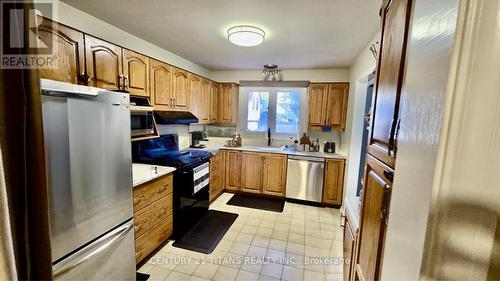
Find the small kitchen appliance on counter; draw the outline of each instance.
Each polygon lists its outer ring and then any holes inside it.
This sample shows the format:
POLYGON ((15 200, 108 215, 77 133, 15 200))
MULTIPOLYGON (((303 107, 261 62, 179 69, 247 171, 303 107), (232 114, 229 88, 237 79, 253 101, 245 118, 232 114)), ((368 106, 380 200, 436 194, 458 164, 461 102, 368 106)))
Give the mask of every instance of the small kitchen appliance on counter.
POLYGON ((192 132, 191 133, 191 143, 190 148, 196 148, 201 149, 206 147, 205 145, 201 144, 200 145, 200 141, 208 141, 208 136, 206 132, 204 131, 194 131, 192 132))
POLYGON ((324 152, 327 153, 335 153, 335 142, 331 141, 325 141, 324 146, 324 152))

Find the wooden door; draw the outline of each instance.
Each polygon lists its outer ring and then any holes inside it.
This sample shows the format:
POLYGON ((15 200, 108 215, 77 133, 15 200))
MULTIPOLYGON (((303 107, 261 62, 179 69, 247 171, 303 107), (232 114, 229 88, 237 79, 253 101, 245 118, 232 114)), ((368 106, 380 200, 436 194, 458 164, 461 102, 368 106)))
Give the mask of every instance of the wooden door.
POLYGON ((221 86, 221 102, 219 107, 220 109, 219 114, 220 112, 220 119, 221 123, 231 123, 235 122, 233 119, 233 91, 235 91, 235 85, 231 83, 223 83, 221 86))
POLYGON ((210 90, 211 88, 210 97, 210 121, 211 123, 215 123, 219 122, 219 113, 220 93, 220 84, 216 82, 211 81, 210 84, 210 90))
POLYGON ((324 176, 323 197, 322 202, 329 204, 341 205, 342 201, 343 182, 344 176, 344 171, 345 161, 336 159, 327 159, 326 164, 324 176))
POLYGON ((176 110, 184 111, 188 111, 190 106, 190 87, 188 73, 184 70, 177 68, 173 67, 173 88, 172 93, 174 108, 176 110))
POLYGON ((75 84, 87 84, 87 76, 85 68, 84 49, 84 34, 78 31, 57 23, 45 18, 39 17, 41 24, 38 28, 38 36, 42 42, 52 41, 52 46, 54 54, 54 65, 50 68, 40 68, 40 77, 42 78, 60 81, 75 84))
POLYGON ((225 184, 224 186, 226 190, 236 191, 240 190, 240 183, 241 161, 241 152, 236 151, 224 150, 225 172, 225 184))
POLYGON ((201 93, 202 89, 201 88, 201 77, 198 76, 194 74, 190 74, 189 77, 190 100, 191 104, 190 105, 190 110, 199 120, 200 123, 201 121, 201 102, 202 104, 201 93))
POLYGON ((309 126, 322 126, 326 125, 326 117, 325 113, 326 109, 327 96, 329 88, 328 84, 310 84, 309 89, 308 102, 309 120, 308 122, 309 126))
POLYGON ((377 75, 377 79, 375 93, 375 100, 373 112, 371 138, 369 144, 369 152, 376 157, 391 167, 395 166, 395 137, 399 121, 399 103, 404 73, 404 66, 411 4, 411 0, 391 0, 382 11, 382 18, 383 22, 381 43, 377 75))
POLYGON ((165 63, 152 59, 150 59, 150 89, 151 99, 156 109, 163 110, 171 110, 173 106, 172 99, 172 67, 165 63))
POLYGON ((326 122, 327 125, 338 128, 345 129, 345 122, 347 110, 347 101, 349 85, 348 83, 330 83, 329 86, 327 101, 326 116, 327 121, 326 122))
POLYGON ((367 158, 367 163, 361 210, 360 215, 360 229, 358 251, 356 259, 356 274, 360 280, 379 280, 382 261, 382 255, 384 244, 390 198, 391 185, 394 171, 388 166, 369 155, 367 158))
POLYGON ((148 97, 150 96, 149 79, 149 58, 141 54, 125 49, 123 49, 123 60, 124 82, 124 90, 130 92, 130 94, 138 96, 148 97))
POLYGON ((86 63, 89 79, 91 80, 90 85, 95 87, 102 88, 109 90, 121 90, 123 83, 122 60, 122 48, 107 42, 85 34, 84 38, 85 38, 86 63))
POLYGON ((265 155, 261 153, 246 152, 242 152, 241 157, 241 191, 258 194, 262 193, 263 177, 264 161, 265 155))
POLYGON ((355 235, 353 230, 349 222, 347 220, 345 223, 343 237, 343 256, 344 260, 343 267, 343 271, 344 279, 342 280, 348 281, 350 280, 352 264, 353 263, 353 259, 355 240, 355 235))
POLYGON ((285 196, 286 175, 287 159, 286 155, 269 154, 265 156, 264 164, 263 185, 262 192, 263 194, 279 196, 285 196))
POLYGON ((210 111, 211 107, 210 100, 211 96, 210 81, 206 79, 202 79, 201 82, 201 91, 200 95, 201 99, 200 108, 200 123, 204 123, 205 124, 210 122, 210 111))

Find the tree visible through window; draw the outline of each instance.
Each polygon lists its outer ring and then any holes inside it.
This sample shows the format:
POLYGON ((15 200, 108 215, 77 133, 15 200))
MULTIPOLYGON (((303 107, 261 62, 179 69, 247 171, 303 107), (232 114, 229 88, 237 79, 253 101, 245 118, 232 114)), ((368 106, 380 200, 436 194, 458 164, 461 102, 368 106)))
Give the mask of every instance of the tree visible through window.
POLYGON ((250 131, 266 131, 268 128, 269 99, 269 92, 250 92, 248 95, 248 106, 247 129, 250 131))
POLYGON ((298 133, 299 125, 300 103, 300 96, 298 92, 278 92, 277 94, 275 132, 280 133, 294 134, 298 133))

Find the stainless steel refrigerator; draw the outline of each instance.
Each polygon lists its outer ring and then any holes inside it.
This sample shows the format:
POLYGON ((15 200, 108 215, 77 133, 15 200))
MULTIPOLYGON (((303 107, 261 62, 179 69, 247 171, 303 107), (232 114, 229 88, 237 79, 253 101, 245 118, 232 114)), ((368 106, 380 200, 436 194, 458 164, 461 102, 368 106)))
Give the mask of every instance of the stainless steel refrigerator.
POLYGON ((135 261, 133 217, 129 94, 108 91, 101 89, 42 79, 42 112, 49 194, 49 205, 53 271, 55 280, 135 280, 135 261))

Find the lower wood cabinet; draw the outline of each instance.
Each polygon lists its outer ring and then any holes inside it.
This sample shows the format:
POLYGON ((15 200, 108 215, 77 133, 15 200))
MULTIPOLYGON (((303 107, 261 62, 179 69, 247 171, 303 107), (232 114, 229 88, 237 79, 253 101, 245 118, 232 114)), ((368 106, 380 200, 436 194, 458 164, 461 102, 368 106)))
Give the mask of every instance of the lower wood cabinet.
POLYGON ((241 152, 241 191, 258 194, 262 193, 262 185, 265 155, 260 153, 246 152, 241 152))
POLYGON ((209 191, 209 201, 211 201, 217 197, 224 189, 224 153, 221 151, 210 159, 210 168, 209 191))
POLYGON ((379 280, 384 246, 391 190, 393 173, 392 169, 368 154, 365 175, 365 182, 363 192, 362 205, 360 215, 360 224, 358 250, 355 261, 355 280, 379 280))
POLYGON ((134 227, 135 235, 136 263, 140 262, 170 237, 173 231, 172 202, 173 178, 172 173, 149 182, 143 184, 134 188, 133 192, 134 204, 134 227))
POLYGON ((357 230, 354 226, 354 218, 350 215, 348 209, 345 212, 345 220, 343 236, 343 260, 344 258, 343 271, 344 279, 342 279, 346 281, 351 280, 353 274, 354 262, 356 255, 357 230))
POLYGON ((344 172, 345 160, 341 159, 326 159, 326 165, 324 177, 323 196, 322 202, 327 204, 340 205, 342 204, 342 198, 344 178, 344 172))
POLYGON ((225 178, 224 185, 225 189, 232 191, 240 191, 240 183, 241 161, 241 151, 236 151, 226 150, 223 151, 224 155, 225 169, 225 178))
POLYGON ((241 185, 241 191, 252 193, 261 194, 280 196, 285 196, 286 174, 287 155, 283 155, 263 153, 246 152, 242 152, 241 160, 242 158, 241 185))

